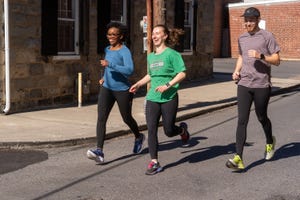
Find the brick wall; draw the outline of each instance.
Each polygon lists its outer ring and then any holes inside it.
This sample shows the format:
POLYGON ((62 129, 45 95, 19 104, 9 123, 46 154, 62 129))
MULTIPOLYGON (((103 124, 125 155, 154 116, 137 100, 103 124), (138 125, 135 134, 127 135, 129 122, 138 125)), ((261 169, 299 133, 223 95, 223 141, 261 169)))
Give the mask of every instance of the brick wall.
MULTIPOLYGON (((300 59, 300 1, 289 2, 274 3, 251 5, 258 8, 261 13, 261 19, 266 21, 266 29, 274 34, 281 48, 280 54, 282 59, 300 59)), ((238 36, 244 31, 243 26, 243 18, 239 16, 242 15, 245 9, 251 6, 229 6, 230 22, 230 27, 231 47, 232 57, 235 58, 238 56, 238 48, 237 44, 238 36)))

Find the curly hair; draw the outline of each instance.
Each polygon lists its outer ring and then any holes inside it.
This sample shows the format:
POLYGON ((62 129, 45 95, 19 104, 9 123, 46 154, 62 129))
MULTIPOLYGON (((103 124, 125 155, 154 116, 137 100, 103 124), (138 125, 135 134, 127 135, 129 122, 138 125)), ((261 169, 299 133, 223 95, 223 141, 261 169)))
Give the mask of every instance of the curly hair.
POLYGON ((115 22, 114 21, 110 22, 108 25, 107 23, 106 29, 107 27, 107 31, 111 28, 117 28, 119 31, 120 35, 123 35, 122 42, 125 42, 127 39, 127 31, 128 31, 126 26, 119 22, 115 22))

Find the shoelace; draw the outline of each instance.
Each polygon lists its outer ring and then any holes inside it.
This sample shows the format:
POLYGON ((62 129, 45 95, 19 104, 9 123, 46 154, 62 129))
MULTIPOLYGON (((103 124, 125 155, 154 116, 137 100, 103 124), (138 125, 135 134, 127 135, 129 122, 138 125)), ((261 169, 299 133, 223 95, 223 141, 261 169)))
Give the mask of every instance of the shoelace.
POLYGON ((268 153, 272 151, 273 147, 273 145, 271 144, 267 144, 266 146, 266 150, 268 153))
POLYGON ((149 163, 148 168, 149 169, 153 168, 153 167, 156 163, 152 161, 152 162, 149 163))

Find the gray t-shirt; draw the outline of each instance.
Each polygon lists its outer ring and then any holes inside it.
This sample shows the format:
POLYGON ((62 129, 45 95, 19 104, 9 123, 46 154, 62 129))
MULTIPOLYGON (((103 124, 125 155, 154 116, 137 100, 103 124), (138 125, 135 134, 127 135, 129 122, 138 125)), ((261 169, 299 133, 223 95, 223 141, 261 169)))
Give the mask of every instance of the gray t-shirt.
POLYGON ((271 55, 280 51, 280 48, 275 39, 272 33, 261 29, 257 32, 255 34, 251 35, 247 32, 243 34, 239 37, 238 43, 239 47, 239 52, 242 57, 242 67, 240 73, 241 78, 238 84, 246 87, 253 88, 264 88, 271 86, 270 76, 271 78, 271 65, 265 61, 255 58, 248 57, 248 50, 252 49, 262 53, 267 56, 271 55))

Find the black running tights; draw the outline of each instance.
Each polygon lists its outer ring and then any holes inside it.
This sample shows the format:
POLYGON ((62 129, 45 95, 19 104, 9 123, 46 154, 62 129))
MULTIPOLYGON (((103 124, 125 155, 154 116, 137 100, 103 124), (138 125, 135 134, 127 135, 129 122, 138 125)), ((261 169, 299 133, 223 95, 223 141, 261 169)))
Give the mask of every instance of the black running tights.
POLYGON ((182 133, 182 128, 179 128, 181 127, 175 125, 176 117, 178 106, 178 95, 176 95, 176 97, 170 101, 165 103, 160 103, 149 101, 146 102, 146 120, 148 131, 148 141, 149 151, 151 159, 157 159, 158 157, 158 128, 160 117, 162 117, 162 121, 165 135, 169 137, 172 137, 178 135, 182 133))
POLYGON ((244 146, 247 138, 247 125, 249 120, 250 110, 253 101, 254 103, 256 115, 263 128, 265 135, 267 144, 273 144, 272 133, 272 127, 271 122, 267 115, 268 103, 269 103, 271 87, 265 88, 250 88, 239 85, 237 90, 238 112, 238 123, 236 133, 236 153, 242 157, 243 153, 244 146))
POLYGON ((101 87, 98 97, 98 111, 97 128, 96 133, 97 131, 97 147, 103 149, 104 141, 106 133, 106 125, 108 118, 109 115, 112 109, 115 102, 116 101, 117 101, 118 107, 123 120, 129 127, 134 134, 137 139, 140 135, 138 127, 136 120, 132 117, 132 106, 133 94, 128 91, 113 91, 108 89, 104 87, 101 87))

